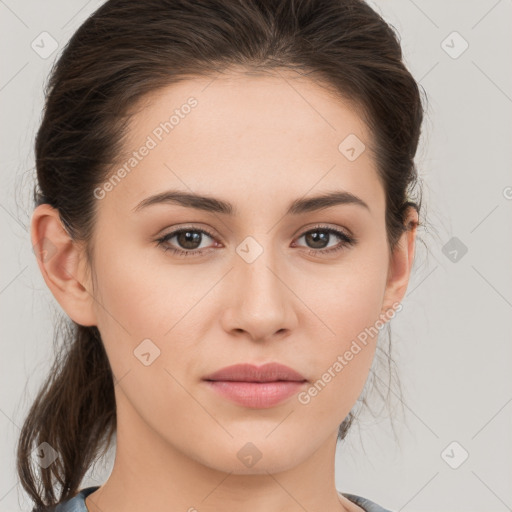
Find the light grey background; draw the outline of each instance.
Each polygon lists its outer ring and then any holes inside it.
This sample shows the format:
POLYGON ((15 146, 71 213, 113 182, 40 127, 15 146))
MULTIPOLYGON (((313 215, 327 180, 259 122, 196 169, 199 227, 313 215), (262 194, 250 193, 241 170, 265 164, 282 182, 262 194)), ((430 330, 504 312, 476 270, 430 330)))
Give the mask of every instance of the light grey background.
MULTIPOLYGON (((512 379, 510 373, 512 357, 512 157, 512 74, 510 65, 512 6, 511 0, 432 0, 377 0, 369 3, 399 32, 407 65, 428 94, 428 109, 417 161, 424 184, 424 199, 428 218, 437 231, 432 235, 420 229, 419 235, 430 248, 430 256, 419 242, 416 263, 402 312, 391 322, 393 347, 404 391, 405 418, 395 422, 399 443, 395 442, 389 421, 365 415, 338 450, 336 464, 337 489, 363 495, 396 511, 504 511, 512 508, 512 379), (447 464, 459 464, 466 451, 470 456, 455 470, 447 464), (466 40, 468 49, 454 59, 466 40), (462 244, 468 249, 462 258, 462 244)), ((3 337, 0 364, 0 511, 29 510, 29 503, 18 482, 14 467, 15 444, 24 416, 52 360, 53 314, 61 309, 42 280, 30 243, 29 230, 33 170, 33 141, 41 115, 44 83, 51 66, 72 33, 103 1, 72 1, 0 0, 1 55, 0 98, 2 114, 0 160, 1 186, 0 209, 2 264, 0 278, 1 321, 3 337), (43 60, 30 45, 45 30, 60 44, 54 54, 43 60)), ((104 483, 113 458, 93 469, 82 486, 104 483)))

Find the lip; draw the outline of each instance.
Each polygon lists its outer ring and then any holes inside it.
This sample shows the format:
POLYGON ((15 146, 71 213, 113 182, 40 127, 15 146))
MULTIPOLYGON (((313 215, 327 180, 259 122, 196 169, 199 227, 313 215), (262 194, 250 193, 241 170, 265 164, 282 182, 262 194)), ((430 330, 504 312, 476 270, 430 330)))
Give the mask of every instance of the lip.
POLYGON ((210 388, 226 398, 240 405, 251 408, 266 408, 275 406, 298 392, 307 381, 305 377, 293 369, 278 363, 268 363, 261 366, 257 366, 250 364, 238 364, 226 367, 203 378, 205 382, 210 388))

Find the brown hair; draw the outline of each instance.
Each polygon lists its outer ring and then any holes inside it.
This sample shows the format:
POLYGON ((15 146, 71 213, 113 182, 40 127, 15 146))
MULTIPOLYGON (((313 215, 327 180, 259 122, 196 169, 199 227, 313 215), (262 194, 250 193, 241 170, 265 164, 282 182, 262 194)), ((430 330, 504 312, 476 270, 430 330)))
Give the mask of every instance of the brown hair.
MULTIPOLYGON (((386 206, 385 218, 389 250, 393 250, 401 235, 413 226, 405 225, 407 209, 412 206, 420 212, 422 202, 412 202, 409 194, 419 181, 414 159, 420 135, 423 113, 419 87, 403 63, 400 43, 393 29, 362 0, 144 0, 108 0, 84 22, 69 41, 51 72, 47 86, 44 115, 34 143, 38 186, 34 191, 35 205, 47 203, 58 210, 61 220, 74 240, 89 242, 94 225, 96 201, 92 190, 104 181, 121 153, 127 125, 136 105, 149 93, 178 81, 197 76, 210 76, 237 66, 252 72, 270 72, 274 69, 292 69, 330 87, 340 97, 355 102, 371 131, 379 177, 385 190, 386 206)), ((65 321, 63 335, 64 342, 48 377, 28 413, 18 442, 17 467, 21 483, 35 504, 34 511, 52 506, 75 495, 85 474, 103 446, 106 451, 117 428, 113 377, 98 329, 65 321), (45 441, 60 455, 48 468, 32 468, 28 456, 34 448, 45 441), (61 485, 60 497, 55 497, 55 484, 61 485)), ((353 420, 352 411, 340 426, 338 439, 344 438, 353 420)))

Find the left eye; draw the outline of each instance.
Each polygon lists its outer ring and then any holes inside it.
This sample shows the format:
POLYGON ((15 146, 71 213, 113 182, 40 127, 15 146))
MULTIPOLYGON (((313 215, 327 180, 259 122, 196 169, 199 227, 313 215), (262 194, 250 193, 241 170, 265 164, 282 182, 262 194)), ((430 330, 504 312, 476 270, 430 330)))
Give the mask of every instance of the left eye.
MULTIPOLYGON (((310 248, 317 249, 321 251, 328 252, 331 250, 326 251, 324 250, 329 246, 325 244, 330 242, 333 236, 336 238, 340 239, 347 244, 352 243, 352 239, 350 238, 342 232, 332 228, 316 228, 303 234, 298 240, 303 238, 308 242, 310 248)), ((335 244, 336 249, 340 244, 335 244)))

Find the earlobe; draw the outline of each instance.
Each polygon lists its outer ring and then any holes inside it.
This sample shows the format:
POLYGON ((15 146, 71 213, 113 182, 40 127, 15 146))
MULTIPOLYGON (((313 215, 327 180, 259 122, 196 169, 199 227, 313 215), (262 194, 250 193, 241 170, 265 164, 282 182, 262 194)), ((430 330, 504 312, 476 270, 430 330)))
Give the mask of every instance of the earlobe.
POLYGON ((71 319, 77 323, 85 326, 96 325, 93 304, 92 290, 88 279, 86 275, 82 252, 79 245, 70 236, 66 230, 60 218, 58 210, 47 204, 43 204, 36 207, 33 213, 31 221, 31 238, 33 249, 40 270, 47 285, 58 302, 71 319))

